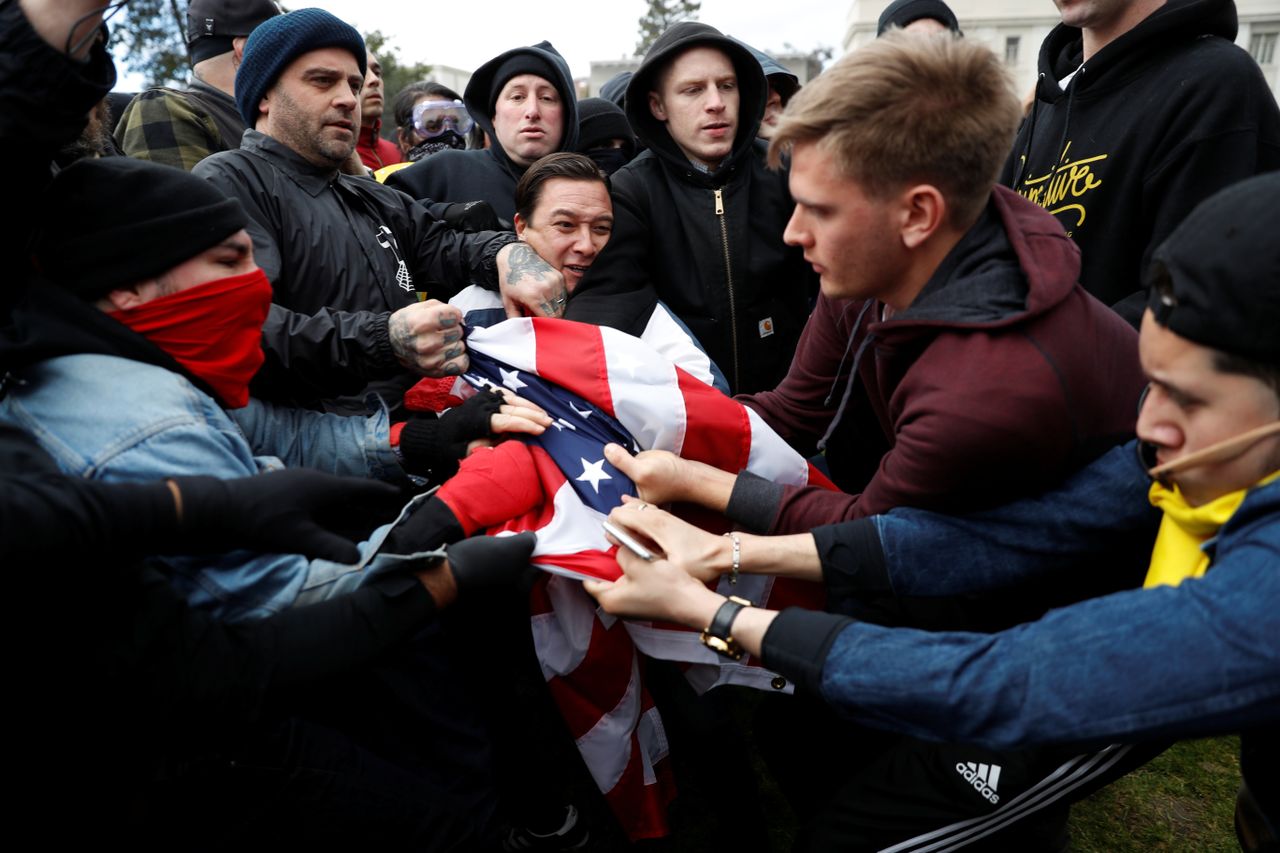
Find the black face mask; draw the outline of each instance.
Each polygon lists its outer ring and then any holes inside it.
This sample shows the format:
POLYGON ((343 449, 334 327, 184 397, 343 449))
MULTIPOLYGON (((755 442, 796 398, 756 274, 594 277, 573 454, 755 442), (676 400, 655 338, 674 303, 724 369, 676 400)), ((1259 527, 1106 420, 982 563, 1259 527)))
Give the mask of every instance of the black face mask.
POLYGON ((447 130, 438 135, 425 141, 410 149, 406 155, 409 162, 416 162, 431 154, 442 150, 453 149, 465 149, 466 141, 464 137, 451 130, 447 130))
POLYGON ((606 174, 610 176, 632 159, 631 155, 626 148, 593 148, 584 153, 606 174))

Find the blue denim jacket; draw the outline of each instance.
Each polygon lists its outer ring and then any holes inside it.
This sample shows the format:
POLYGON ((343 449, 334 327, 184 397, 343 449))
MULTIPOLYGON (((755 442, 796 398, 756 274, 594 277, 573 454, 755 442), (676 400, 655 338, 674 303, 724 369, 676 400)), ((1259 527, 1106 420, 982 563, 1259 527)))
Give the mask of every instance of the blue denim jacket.
MULTIPOLYGON (((818 690, 830 704, 862 722, 928 739, 961 742, 1001 749, 1057 742, 1141 740, 1234 731, 1280 720, 1280 481, 1252 491, 1216 538, 1204 546, 1213 559, 1208 574, 1175 587, 1128 590, 1052 611, 1038 621, 991 635, 882 628, 833 614, 787 610, 776 619, 765 638, 764 663, 818 690)), ((1159 515, 1146 500, 1149 483, 1131 443, 1104 455, 1053 492, 981 513, 956 518, 917 510, 898 510, 860 522, 875 524, 893 591, 905 595, 950 595, 1028 582, 1124 544, 1125 536, 1153 538, 1159 515)))
MULTIPOLYGON (((229 479, 288 466, 309 466, 334 473, 388 479, 404 476, 389 443, 389 423, 384 409, 368 417, 347 417, 276 407, 254 400, 245 408, 228 413, 184 377, 163 368, 113 356, 82 354, 54 358, 23 370, 22 379, 0 401, 0 419, 27 430, 67 473, 103 481, 134 482, 184 475, 208 475, 229 479)), ((352 588, 367 576, 372 552, 390 529, 382 527, 361 547, 362 561, 349 566, 292 554, 263 555, 239 550, 213 556, 166 557, 163 561, 175 587, 191 604, 227 619, 258 617, 352 588)))

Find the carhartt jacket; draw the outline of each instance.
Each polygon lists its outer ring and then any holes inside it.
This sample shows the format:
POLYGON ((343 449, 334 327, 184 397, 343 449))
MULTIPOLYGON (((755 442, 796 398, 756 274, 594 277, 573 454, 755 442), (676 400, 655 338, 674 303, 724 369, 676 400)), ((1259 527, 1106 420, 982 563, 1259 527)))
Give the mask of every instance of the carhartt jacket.
POLYGON ((773 388, 786 372, 818 282, 799 247, 787 247, 781 238, 794 206, 788 190, 786 169, 772 171, 765 166, 765 144, 754 139, 768 93, 760 65, 746 48, 703 23, 685 22, 673 26, 655 43, 628 86, 627 113, 632 127, 648 149, 613 175, 614 230, 611 239, 577 289, 565 316, 638 334, 648 316, 653 292, 687 325, 725 375, 735 394, 773 388), (732 59, 737 76, 739 96, 738 128, 733 150, 716 171, 707 174, 689 161, 667 130, 650 112, 648 95, 658 70, 687 49, 700 45, 714 46, 732 59), (633 314, 630 320, 620 315, 620 305, 633 314))

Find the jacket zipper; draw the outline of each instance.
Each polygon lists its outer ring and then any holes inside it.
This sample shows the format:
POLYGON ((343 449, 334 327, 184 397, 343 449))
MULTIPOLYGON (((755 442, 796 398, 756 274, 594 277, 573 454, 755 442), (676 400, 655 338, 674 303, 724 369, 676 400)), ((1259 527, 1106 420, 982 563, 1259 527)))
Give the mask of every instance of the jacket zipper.
POLYGON ((726 279, 730 313, 731 331, 731 348, 733 363, 732 367, 733 375, 733 392, 737 394, 739 386, 739 369, 738 336, 736 317, 736 305, 730 261, 730 256, 722 189, 714 189, 715 213, 719 220, 725 265, 726 279))

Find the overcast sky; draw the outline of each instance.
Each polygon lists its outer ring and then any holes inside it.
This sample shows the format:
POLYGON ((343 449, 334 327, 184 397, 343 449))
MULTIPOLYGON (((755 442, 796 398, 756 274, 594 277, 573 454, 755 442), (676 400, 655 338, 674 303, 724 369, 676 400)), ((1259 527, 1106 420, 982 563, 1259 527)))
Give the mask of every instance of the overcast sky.
MULTIPOLYGON (((631 55, 638 37, 638 20, 647 7, 647 0, 471 0, 426 3, 384 0, 291 0, 289 7, 320 6, 365 32, 378 29, 388 36, 404 61, 448 65, 470 70, 509 48, 550 40, 567 60, 575 77, 589 76, 589 62, 631 55)), ((781 51, 786 43, 804 52, 826 46, 839 51, 849 0, 785 0, 781 2, 733 2, 729 0, 703 0, 698 19, 768 52, 781 51)), ((136 75, 126 75, 117 88, 137 90, 141 81, 136 75)))
MULTIPOLYGON (((471 70, 506 49, 549 39, 568 61, 575 78, 588 76, 590 61, 631 56, 638 37, 638 20, 647 7, 647 0, 479 0, 450 3, 413 3, 382 0, 311 0, 306 4, 325 8, 365 32, 378 28, 390 37, 404 60, 443 64, 471 70)), ((805 52, 823 46, 838 48, 849 6, 848 0, 791 0, 787 2, 747 3, 724 0, 703 0, 698 19, 767 51, 780 50, 786 42, 805 52)))

